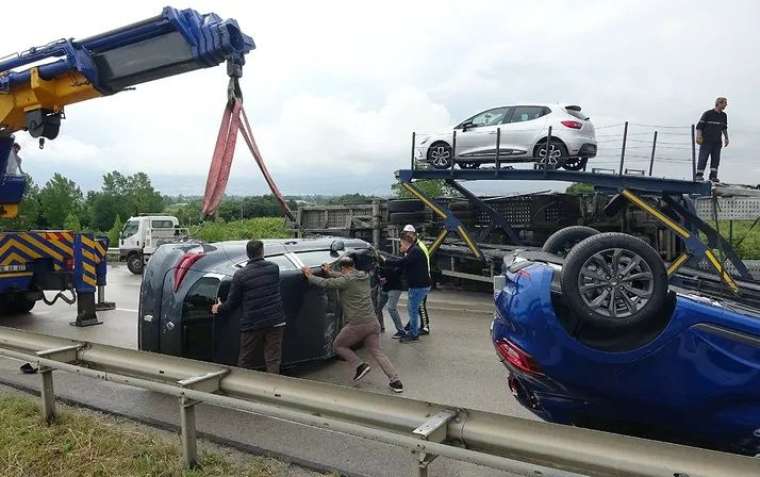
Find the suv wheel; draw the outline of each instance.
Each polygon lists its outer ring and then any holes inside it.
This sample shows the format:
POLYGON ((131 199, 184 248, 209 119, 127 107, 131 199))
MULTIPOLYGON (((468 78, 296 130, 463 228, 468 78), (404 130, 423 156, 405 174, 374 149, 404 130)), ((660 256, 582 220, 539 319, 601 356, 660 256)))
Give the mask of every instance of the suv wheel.
POLYGON ((610 328, 622 328, 636 326, 655 317, 665 307, 668 291, 668 280, 664 264, 655 250, 642 240, 623 233, 600 233, 587 238, 574 247, 566 257, 561 276, 562 291, 567 304, 582 320, 610 328))

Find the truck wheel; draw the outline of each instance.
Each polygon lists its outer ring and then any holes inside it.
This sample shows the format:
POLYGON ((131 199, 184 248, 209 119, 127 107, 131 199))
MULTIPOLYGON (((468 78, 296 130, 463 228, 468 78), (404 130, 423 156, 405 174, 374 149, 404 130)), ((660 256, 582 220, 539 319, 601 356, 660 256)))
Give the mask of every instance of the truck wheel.
POLYGON ((579 243, 587 238, 599 233, 599 231, 593 228, 584 226, 571 226, 559 230, 548 237, 542 248, 543 251, 549 253, 562 257, 566 257, 572 248, 579 243))
POLYGON ((142 274, 144 266, 142 255, 135 253, 127 256, 127 266, 130 272, 136 275, 142 274))
POLYGON ((668 280, 664 264, 655 250, 645 242, 628 234, 618 233, 600 233, 587 238, 574 247, 567 256, 561 274, 561 285, 565 301, 569 307, 581 320, 601 326, 618 329, 632 327, 656 318, 658 313, 665 307, 668 293, 668 280))
POLYGON ((16 295, 8 299, 10 306, 11 311, 15 313, 24 314, 31 312, 36 303, 36 300, 32 300, 22 296, 16 295))

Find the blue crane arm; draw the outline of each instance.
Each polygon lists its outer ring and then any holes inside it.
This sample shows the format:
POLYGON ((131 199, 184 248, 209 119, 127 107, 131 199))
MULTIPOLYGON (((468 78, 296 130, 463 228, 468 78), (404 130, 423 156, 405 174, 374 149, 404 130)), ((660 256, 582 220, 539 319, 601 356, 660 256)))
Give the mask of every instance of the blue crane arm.
POLYGON ((160 15, 81 40, 63 39, 0 58, 0 217, 14 217, 24 189, 24 178, 5 175, 14 132, 25 130, 33 137, 52 139, 57 138, 66 105, 117 93, 135 85, 226 63, 228 75, 235 81, 241 76, 246 54, 255 48, 253 39, 243 33, 235 19, 224 19, 213 13, 201 14, 191 9, 180 10, 166 6, 160 15))
POLYGON ((240 76, 245 55, 255 48, 253 39, 243 33, 234 19, 225 20, 214 14, 201 14, 191 9, 180 10, 168 7, 157 16, 82 40, 63 39, 0 59, 0 132, 10 133, 26 128, 32 136, 53 139, 57 134, 64 105, 105 95, 113 94, 135 85, 203 68, 215 66, 227 61, 230 76, 240 76))

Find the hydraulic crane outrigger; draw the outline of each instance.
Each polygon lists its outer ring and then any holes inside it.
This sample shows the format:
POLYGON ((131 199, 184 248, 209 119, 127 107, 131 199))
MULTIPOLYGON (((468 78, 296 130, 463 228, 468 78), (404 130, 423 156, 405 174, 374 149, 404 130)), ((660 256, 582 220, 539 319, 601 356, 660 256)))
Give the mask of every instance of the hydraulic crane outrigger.
MULTIPOLYGON (((41 141, 57 138, 66 105, 120 92, 139 84, 226 63, 231 92, 239 97, 238 79, 242 74, 246 54, 255 48, 252 38, 242 33, 235 19, 225 20, 214 14, 200 14, 193 9, 179 10, 167 7, 157 16, 82 40, 62 39, 0 59, 0 218, 15 218, 25 189, 25 178, 6 174, 7 163, 14 140, 13 133, 24 130, 41 141)), ((37 300, 44 299, 43 290, 57 290, 62 299, 72 302, 62 291, 76 291, 78 306, 76 326, 99 324, 96 316, 95 291, 102 292, 105 283, 107 240, 88 233, 65 231, 23 231, 0 233, 0 311, 29 311, 37 300)))

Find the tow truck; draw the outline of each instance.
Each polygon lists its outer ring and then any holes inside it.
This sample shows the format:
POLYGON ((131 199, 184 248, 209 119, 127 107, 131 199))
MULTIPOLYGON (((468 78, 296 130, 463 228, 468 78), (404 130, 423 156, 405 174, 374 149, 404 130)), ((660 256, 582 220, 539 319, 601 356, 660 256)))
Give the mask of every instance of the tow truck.
MULTIPOLYGON (((213 13, 203 14, 191 9, 179 10, 168 6, 157 16, 81 40, 63 39, 0 58, 0 218, 15 218, 26 187, 26 177, 8 174, 7 165, 14 140, 14 133, 25 131, 40 141, 40 146, 58 136, 67 105, 119 93, 144 83, 226 63, 230 83, 228 89, 231 98, 239 97, 239 82, 246 55, 256 47, 252 38, 244 34, 235 19, 224 19, 213 13)), ((70 304, 77 303, 77 318, 71 325, 84 326, 100 324, 95 310, 113 308, 114 304, 105 302, 107 238, 90 233, 67 230, 22 231, 0 232, 0 312, 29 312, 39 299, 50 305, 60 299, 70 304), (57 291, 52 301, 46 298, 44 291, 57 291)))

